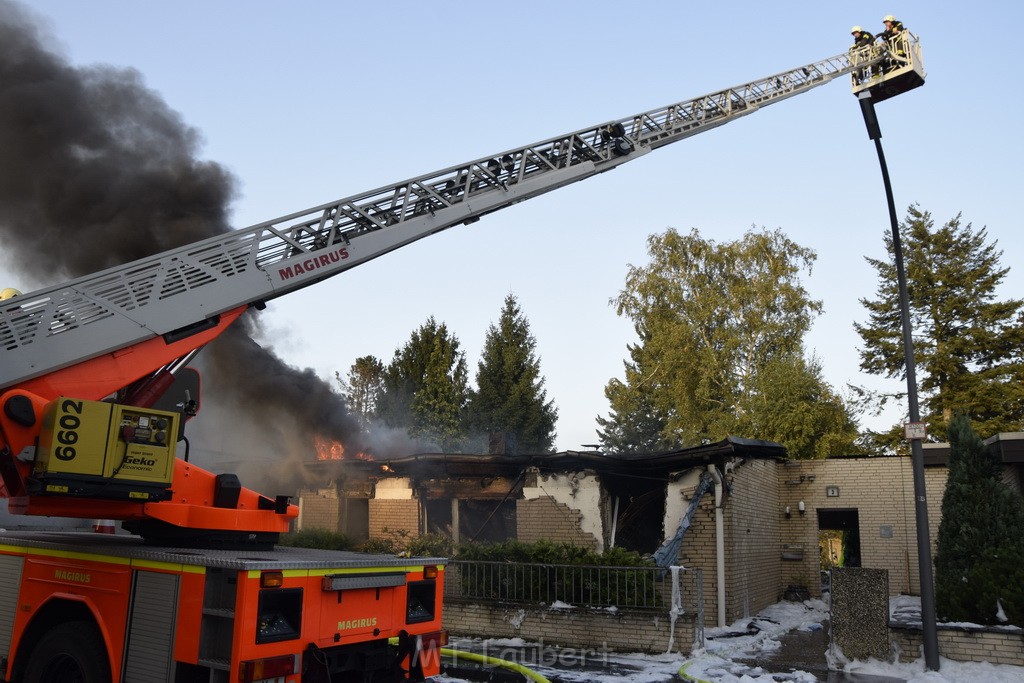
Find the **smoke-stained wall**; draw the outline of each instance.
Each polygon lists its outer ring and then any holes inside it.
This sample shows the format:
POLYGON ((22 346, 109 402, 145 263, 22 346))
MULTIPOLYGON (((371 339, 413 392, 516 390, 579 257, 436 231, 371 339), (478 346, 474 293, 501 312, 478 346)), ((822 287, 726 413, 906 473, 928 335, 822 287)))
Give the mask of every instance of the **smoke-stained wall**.
POLYGON ((543 539, 589 546, 600 552, 604 547, 604 535, 600 478, 592 473, 582 472, 567 472, 546 474, 532 473, 528 475, 523 490, 523 499, 517 503, 517 522, 519 539, 527 542, 543 539))

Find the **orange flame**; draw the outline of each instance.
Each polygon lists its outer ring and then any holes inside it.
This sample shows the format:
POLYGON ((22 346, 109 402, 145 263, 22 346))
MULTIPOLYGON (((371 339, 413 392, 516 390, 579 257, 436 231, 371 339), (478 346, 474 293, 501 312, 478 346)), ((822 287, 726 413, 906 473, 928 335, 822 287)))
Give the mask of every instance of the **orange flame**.
POLYGON ((340 460, 344 459, 345 451, 344 445, 337 441, 333 441, 319 436, 315 436, 313 442, 317 460, 340 460))
MULTIPOLYGON (((341 442, 317 435, 313 438, 313 446, 316 453, 316 459, 320 461, 333 460, 342 460, 346 459, 346 448, 341 442)), ((359 452, 350 457, 362 460, 373 460, 372 456, 364 452, 359 452)))

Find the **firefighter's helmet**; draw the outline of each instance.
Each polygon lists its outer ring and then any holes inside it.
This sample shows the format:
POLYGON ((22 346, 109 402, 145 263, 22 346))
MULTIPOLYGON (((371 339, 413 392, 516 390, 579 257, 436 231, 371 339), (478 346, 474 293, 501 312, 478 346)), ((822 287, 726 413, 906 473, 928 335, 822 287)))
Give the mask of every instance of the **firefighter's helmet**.
POLYGON ((882 21, 883 23, 890 22, 892 23, 896 23, 896 18, 892 15, 891 14, 885 16, 882 21))
POLYGON ((862 32, 863 30, 861 26, 857 25, 856 25, 851 28, 851 34, 857 34, 862 32))
POLYGON ((22 295, 20 291, 14 288, 6 288, 0 291, 0 301, 6 300, 17 296, 22 295))

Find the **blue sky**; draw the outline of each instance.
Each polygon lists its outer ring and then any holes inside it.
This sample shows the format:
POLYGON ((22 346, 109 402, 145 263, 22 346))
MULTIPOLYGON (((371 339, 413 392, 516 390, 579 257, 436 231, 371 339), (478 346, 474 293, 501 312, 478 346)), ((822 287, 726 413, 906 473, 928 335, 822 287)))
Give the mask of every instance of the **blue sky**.
MULTIPOLYGON (((1011 268, 1002 296, 1022 295, 1017 197, 1021 189, 1021 96, 1011 80, 1022 61, 1015 49, 1024 12, 1018 4, 914 2, 809 3, 613 3, 609 2, 385 3, 174 2, 34 0, 30 5, 48 26, 58 50, 76 66, 103 63, 133 68, 205 139, 202 155, 225 166, 239 181, 232 222, 240 227, 600 122, 698 96, 838 54, 848 48, 853 23, 878 33, 883 15, 894 13, 921 39, 928 76, 926 86, 877 106, 900 218, 916 202, 941 224, 959 212, 976 227, 986 226, 1011 268)), ((628 265, 646 263, 645 237, 672 227, 720 241, 736 240, 751 227, 780 228, 819 257, 806 286, 826 308, 807 340, 808 350, 821 357, 828 382, 841 391, 848 383, 892 389, 902 386, 862 375, 853 323, 867 318, 857 299, 873 296, 877 283, 863 256, 883 258, 888 217, 875 149, 867 137, 859 108, 844 79, 659 151, 624 167, 409 246, 318 285, 272 302, 262 317, 277 355, 329 378, 367 353, 386 361, 430 315, 446 323, 461 341, 473 376, 487 327, 497 320, 505 295, 514 293, 531 323, 548 395, 559 409, 557 446, 561 451, 596 442, 595 417, 608 413, 603 389, 610 377, 620 377, 633 327, 608 304, 621 288, 628 265)), ((902 418, 898 411, 862 423, 880 429, 902 418)), ((3 285, 30 289, 49 282, 25 283, 1 271, 3 285)))

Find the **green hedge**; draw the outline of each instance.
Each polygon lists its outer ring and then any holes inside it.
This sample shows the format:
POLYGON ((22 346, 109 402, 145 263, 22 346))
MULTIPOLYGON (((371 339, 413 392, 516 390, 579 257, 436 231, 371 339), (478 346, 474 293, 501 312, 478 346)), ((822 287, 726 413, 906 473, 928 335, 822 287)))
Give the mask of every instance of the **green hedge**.
POLYGON ((545 540, 529 543, 512 540, 500 543, 459 546, 453 559, 464 560, 549 564, 620 566, 655 566, 653 561, 633 551, 628 551, 621 548, 609 548, 602 553, 586 548, 566 543, 555 543, 545 540))
POLYGON ((655 566, 652 560, 635 552, 617 548, 606 549, 603 553, 566 543, 555 543, 545 540, 529 543, 512 540, 499 543, 463 545, 456 547, 447 536, 431 534, 410 538, 408 533, 390 532, 384 529, 387 536, 357 544, 344 534, 316 528, 281 535, 279 545, 336 550, 355 550, 376 553, 442 557, 461 560, 550 564, 615 566, 628 567, 655 566))
POLYGON ((632 569, 654 567, 654 563, 635 552, 612 548, 601 554, 576 546, 543 541, 527 544, 516 541, 485 545, 461 546, 455 560, 498 563, 494 565, 459 565, 462 594, 467 597, 514 602, 540 602, 551 603, 557 600, 576 605, 596 606, 662 607, 664 602, 659 590, 657 576, 652 572, 632 569), (593 566, 617 568, 594 570, 593 566))
POLYGON ((311 528, 281 535, 278 544, 284 546, 299 547, 332 550, 352 550, 357 546, 350 538, 343 534, 319 528, 311 528))

